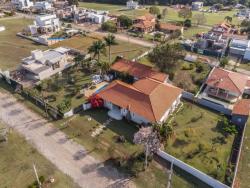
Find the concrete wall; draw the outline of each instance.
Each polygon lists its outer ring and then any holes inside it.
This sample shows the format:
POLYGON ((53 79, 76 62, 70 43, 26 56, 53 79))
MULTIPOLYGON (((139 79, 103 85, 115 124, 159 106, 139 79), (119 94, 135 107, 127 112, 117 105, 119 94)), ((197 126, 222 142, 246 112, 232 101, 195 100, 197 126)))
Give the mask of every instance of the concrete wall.
POLYGON ((229 188, 228 186, 209 176, 195 168, 189 165, 174 157, 170 155, 163 151, 159 150, 156 154, 165 160, 171 163, 172 161, 174 165, 191 174, 207 184, 215 188, 229 188))

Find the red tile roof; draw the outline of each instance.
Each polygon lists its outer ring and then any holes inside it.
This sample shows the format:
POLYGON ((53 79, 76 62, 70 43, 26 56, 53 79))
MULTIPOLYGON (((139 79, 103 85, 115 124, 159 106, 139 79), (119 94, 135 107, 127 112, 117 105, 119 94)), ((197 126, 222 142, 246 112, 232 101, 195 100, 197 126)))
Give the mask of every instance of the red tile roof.
POLYGON ((151 14, 145 14, 145 15, 137 17, 136 20, 148 21, 153 22, 155 21, 155 16, 151 14))
POLYGON ((209 77, 206 82, 206 84, 212 87, 218 88, 233 92, 238 94, 239 95, 243 94, 244 90, 248 80, 248 76, 238 73, 226 70, 219 68, 214 68, 211 73, 209 77))
POLYGON ((171 107, 173 103, 182 92, 181 89, 174 86, 168 84, 164 84, 150 79, 143 79, 136 82, 132 85, 127 84, 118 80, 114 81, 107 87, 98 94, 101 98, 123 108, 129 109, 130 111, 135 113, 143 117, 152 122, 159 122, 167 110, 171 107))
POLYGON ((160 23, 160 29, 165 30, 173 31, 180 30, 183 28, 180 26, 175 25, 168 23, 160 23))
POLYGON ((155 23, 150 21, 143 21, 139 22, 133 25, 133 27, 137 28, 146 29, 151 27, 155 27, 155 23))
POLYGON ((164 73, 159 72, 154 70, 150 67, 139 63, 137 62, 129 61, 124 59, 120 59, 111 66, 111 69, 115 71, 121 72, 125 72, 139 79, 144 78, 150 78, 159 81, 164 82, 168 77, 168 75, 164 73))
POLYGON ((232 114, 241 115, 243 115, 248 116, 250 111, 250 99, 242 99, 240 100, 235 104, 233 109, 232 114))

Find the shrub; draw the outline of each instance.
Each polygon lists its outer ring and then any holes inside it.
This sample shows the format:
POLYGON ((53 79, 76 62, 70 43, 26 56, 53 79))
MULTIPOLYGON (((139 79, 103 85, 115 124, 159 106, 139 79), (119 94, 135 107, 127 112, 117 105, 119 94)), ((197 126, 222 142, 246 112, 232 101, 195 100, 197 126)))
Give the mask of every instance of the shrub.
POLYGON ((187 27, 191 27, 192 25, 192 23, 190 19, 186 19, 184 22, 184 26, 187 27))
POLYGON ((107 31, 113 33, 117 32, 117 28, 115 23, 111 21, 106 21, 108 22, 104 22, 101 27, 103 31, 107 31))
POLYGON ((195 66, 191 63, 184 63, 183 65, 182 63, 181 69, 184 70, 192 70, 194 67, 195 66))

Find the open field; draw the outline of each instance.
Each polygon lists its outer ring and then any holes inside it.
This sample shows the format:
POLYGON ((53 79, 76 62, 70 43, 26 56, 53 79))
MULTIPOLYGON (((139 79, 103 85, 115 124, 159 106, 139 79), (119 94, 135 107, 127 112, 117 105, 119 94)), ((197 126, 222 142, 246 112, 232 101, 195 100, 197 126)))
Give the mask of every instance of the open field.
POLYGON ((15 18, 17 19, 0 20, 0 25, 6 26, 6 30, 2 32, 0 32, 0 69, 13 69, 20 63, 21 59, 30 55, 30 51, 37 49, 46 49, 46 47, 41 45, 38 45, 29 40, 20 38, 21 37, 16 36, 16 33, 21 31, 24 27, 32 23, 32 20, 20 18, 15 18))
POLYGON ((204 31, 204 33, 209 31, 211 29, 199 27, 190 27, 192 28, 188 28, 187 30, 184 30, 183 35, 185 38, 190 38, 196 35, 197 34, 203 33, 204 31))
MULTIPOLYGON (((128 59, 132 59, 140 55, 146 51, 148 50, 148 48, 138 45, 127 42, 117 40, 117 44, 112 46, 111 48, 111 52, 112 58, 111 56, 112 61, 114 60, 116 56, 122 56, 128 59)), ((100 36, 96 35, 90 35, 90 36, 83 37, 85 36, 79 36, 71 38, 72 39, 65 40, 54 45, 52 47, 64 46, 77 49, 86 53, 88 52, 88 48, 91 46, 94 41, 104 39, 100 36)), ((106 56, 102 54, 101 55, 101 60, 106 61, 108 61, 108 47, 106 56)))
MULTIPOLYGON (((121 10, 126 8, 126 5, 115 5, 98 3, 94 3, 80 2, 80 6, 82 7, 100 10, 106 10, 110 11, 111 14, 119 15, 123 14, 128 16, 132 18, 143 15, 147 13, 148 13, 148 8, 151 6, 145 6, 145 9, 129 10, 121 10)), ((204 25, 212 26, 219 23, 223 22, 225 17, 229 16, 233 17, 233 22, 232 23, 236 25, 238 25, 241 21, 237 19, 239 18, 234 17, 236 10, 231 10, 233 11, 221 11, 217 13, 204 13, 205 16, 207 21, 204 25)), ((182 21, 183 19, 178 17, 178 10, 165 6, 158 6, 162 12, 163 8, 168 8, 168 12, 166 17, 162 20, 169 21, 182 21)), ((193 12, 193 16, 197 14, 203 14, 202 12, 194 11, 193 12)))
POLYGON ((44 176, 46 180, 51 177, 55 178, 55 182, 48 187, 58 188, 79 187, 74 184, 70 178, 61 172, 53 165, 42 156, 30 145, 25 141, 25 139, 20 136, 14 131, 11 130, 9 134, 7 143, 0 143, 0 153, 1 151, 0 160, 0 170, 1 172, 0 177, 1 187, 18 187, 22 188, 27 187, 32 184, 35 180, 35 175, 33 169, 33 163, 37 164, 36 165, 39 176, 44 176))
POLYGON ((173 136, 168 140, 165 149, 168 153, 191 165, 209 175, 223 182, 224 182, 225 175, 227 166, 227 162, 229 159, 233 141, 234 136, 230 136, 226 137, 221 133, 217 127, 217 124, 220 116, 219 115, 204 108, 202 108, 189 102, 184 101, 183 107, 174 115, 172 121, 174 132, 173 136))
POLYGON ((238 173, 237 178, 237 184, 238 184, 240 188, 250 188, 250 183, 249 185, 250 179, 250 149, 249 151, 250 145, 250 121, 248 121, 246 125, 245 135, 243 141, 244 142, 243 144, 241 156, 239 163, 238 173))

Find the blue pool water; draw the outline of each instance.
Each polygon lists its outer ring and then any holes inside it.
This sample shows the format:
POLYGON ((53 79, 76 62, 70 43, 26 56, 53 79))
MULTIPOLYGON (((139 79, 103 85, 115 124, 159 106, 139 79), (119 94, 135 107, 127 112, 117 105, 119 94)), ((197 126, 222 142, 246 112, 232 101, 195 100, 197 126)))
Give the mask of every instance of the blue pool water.
POLYGON ((98 93, 106 87, 107 87, 108 84, 106 84, 96 90, 94 93, 95 94, 97 94, 98 93))

